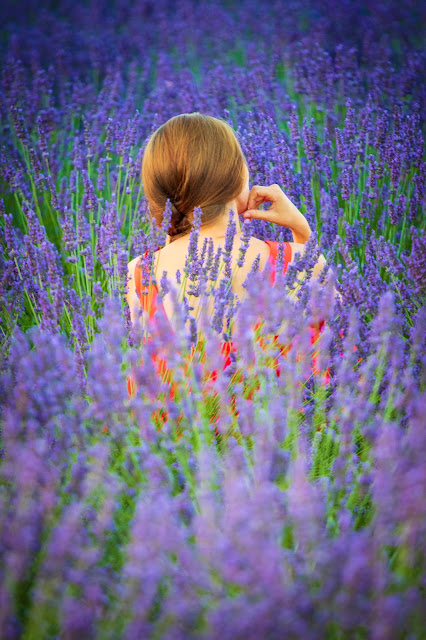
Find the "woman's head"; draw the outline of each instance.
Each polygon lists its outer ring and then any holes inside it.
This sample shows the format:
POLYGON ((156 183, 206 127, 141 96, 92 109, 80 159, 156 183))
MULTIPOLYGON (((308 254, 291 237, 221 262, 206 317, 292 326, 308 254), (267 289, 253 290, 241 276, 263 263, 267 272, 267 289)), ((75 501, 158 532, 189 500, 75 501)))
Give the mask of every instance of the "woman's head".
POLYGON ((202 210, 202 224, 207 224, 226 213, 226 204, 241 196, 248 195, 248 170, 244 156, 232 128, 225 122, 219 119, 198 113, 175 115, 156 130, 150 138, 145 151, 142 164, 142 181, 151 212, 157 222, 161 222, 167 199, 172 202, 172 215, 170 231, 171 241, 190 231, 194 207, 199 206, 202 210))

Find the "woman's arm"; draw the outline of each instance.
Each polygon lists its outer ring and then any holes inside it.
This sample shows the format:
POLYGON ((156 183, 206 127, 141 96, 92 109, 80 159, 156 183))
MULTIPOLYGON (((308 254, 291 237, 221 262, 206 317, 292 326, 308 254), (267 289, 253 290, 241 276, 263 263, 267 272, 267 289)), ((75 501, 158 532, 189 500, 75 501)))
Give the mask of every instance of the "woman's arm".
MULTIPOLYGON (((311 234, 311 230, 308 222, 304 216, 300 211, 291 201, 277 184, 268 186, 254 185, 250 192, 247 205, 247 209, 243 214, 244 218, 248 218, 263 219, 288 228, 292 231, 294 242, 290 243, 292 250, 292 262, 296 253, 299 252, 303 255, 305 251, 305 245, 311 234), (271 206, 266 210, 259 210, 258 207, 265 202, 271 202, 271 206)), ((325 257, 321 254, 317 262, 314 266, 312 276, 315 279, 319 277, 326 263, 325 257)), ((299 281, 303 280, 306 275, 304 271, 299 274, 299 281)), ((334 296, 340 296, 334 287, 334 296)))
POLYGON ((243 214, 244 218, 248 218, 263 219, 288 228, 292 231, 294 243, 305 244, 311 235, 311 230, 308 222, 305 217, 295 205, 291 201, 277 184, 268 186, 254 185, 250 192, 247 205, 247 209, 243 214), (265 202, 271 202, 271 206, 266 210, 259 210, 258 207, 265 202))

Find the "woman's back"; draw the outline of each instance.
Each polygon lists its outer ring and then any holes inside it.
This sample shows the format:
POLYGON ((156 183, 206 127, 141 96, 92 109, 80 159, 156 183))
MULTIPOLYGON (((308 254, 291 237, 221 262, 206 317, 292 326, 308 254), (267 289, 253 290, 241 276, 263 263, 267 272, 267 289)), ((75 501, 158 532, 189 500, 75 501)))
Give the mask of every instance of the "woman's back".
MULTIPOLYGON (((186 294, 193 318, 198 316, 200 309, 201 298, 193 295, 188 295, 189 281, 184 279, 184 273, 189 247, 189 237, 185 236, 166 246, 156 251, 153 256, 153 272, 158 283, 166 271, 169 285, 179 294, 180 301, 186 294), (181 275, 179 285, 177 278, 178 271, 181 275)), ((273 243, 268 243, 254 237, 250 237, 242 266, 238 265, 242 243, 242 233, 237 233, 234 237, 230 257, 231 283, 232 291, 241 301, 246 293, 243 285, 249 274, 256 259, 259 260, 258 272, 263 272, 269 259, 273 265, 275 256, 271 256, 271 247, 273 243)), ((128 264, 129 292, 126 299, 132 309, 132 303, 139 309, 141 304, 139 295, 136 291, 136 269, 143 271, 143 262, 140 255, 128 264)), ((304 252, 304 246, 297 243, 285 243, 284 262, 285 268, 291 261, 296 251, 304 252)), ((170 294, 166 294, 162 300, 162 304, 172 327, 174 328, 174 313, 172 300, 170 294)), ((217 255, 219 247, 224 248, 224 237, 213 237, 211 241, 213 248, 213 255, 217 255)), ((216 288, 223 272, 224 263, 221 258, 219 265, 219 275, 216 281, 211 283, 212 288, 216 288)), ((201 233, 198 242, 198 252, 201 252, 205 238, 210 237, 201 233)), ((211 318, 214 308, 213 296, 209 296, 209 307, 208 312, 211 318)), ((132 310, 132 321, 135 322, 136 316, 132 310)), ((265 282, 265 287, 269 284, 265 282)))
MULTIPOLYGON (((260 254, 259 270, 263 270, 269 256, 269 248, 266 243, 254 237, 250 238, 244 262, 241 268, 237 265, 241 243, 241 234, 235 234, 231 254, 230 268, 232 275, 231 284, 233 293, 237 295, 239 299, 243 298, 245 292, 243 284, 257 255, 260 254)), ((176 280, 176 274, 178 270, 183 276, 189 245, 189 237, 182 237, 156 252, 154 256, 154 267, 157 281, 159 281, 163 271, 167 272, 170 283, 179 291, 181 289, 176 280)), ((196 317, 199 312, 200 298, 189 294, 188 301, 193 310, 192 314, 196 317)), ((165 296, 163 304, 168 317, 172 318, 173 310, 170 296, 165 296)), ((224 250, 224 238, 213 237, 212 241, 214 250, 212 254, 216 255, 220 245, 224 250)), ((219 275, 214 287, 223 275, 224 263, 221 259, 219 269, 219 275)), ((198 252, 201 252, 205 236, 200 236, 198 243, 198 252)), ((210 295, 210 315, 213 311, 213 301, 210 295)), ((186 294, 189 283, 184 288, 186 294)))

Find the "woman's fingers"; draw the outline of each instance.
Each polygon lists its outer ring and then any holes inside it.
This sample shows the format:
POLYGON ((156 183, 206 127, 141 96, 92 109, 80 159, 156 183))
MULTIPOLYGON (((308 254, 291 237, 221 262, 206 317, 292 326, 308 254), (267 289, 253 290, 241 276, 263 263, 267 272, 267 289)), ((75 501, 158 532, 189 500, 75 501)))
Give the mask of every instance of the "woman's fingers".
POLYGON ((250 218, 266 220, 278 225, 289 228, 293 233, 293 237, 295 242, 305 243, 309 237, 311 232, 309 224, 304 216, 291 201, 277 184, 273 184, 268 186, 258 185, 254 185, 250 191, 246 211, 241 212, 245 219, 250 219, 250 218), (271 206, 266 210, 259 210, 259 205, 266 202, 270 202, 271 206))
POLYGON ((247 209, 257 209, 259 205, 265 202, 270 202, 273 204, 279 197, 282 193, 281 188, 276 184, 268 186, 254 185, 250 191, 248 200, 247 209))
POLYGON ((266 220, 274 222, 276 217, 276 213, 274 209, 274 204, 284 195, 277 183, 269 186, 255 185, 251 189, 247 205, 247 210, 243 214, 244 218, 250 218, 266 220), (271 205, 270 209, 264 210, 258 209, 259 205, 269 201, 271 205))
POLYGON ((271 208, 267 210, 253 209, 248 209, 242 213, 245 219, 258 219, 267 220, 273 222, 274 220, 274 212, 271 208))

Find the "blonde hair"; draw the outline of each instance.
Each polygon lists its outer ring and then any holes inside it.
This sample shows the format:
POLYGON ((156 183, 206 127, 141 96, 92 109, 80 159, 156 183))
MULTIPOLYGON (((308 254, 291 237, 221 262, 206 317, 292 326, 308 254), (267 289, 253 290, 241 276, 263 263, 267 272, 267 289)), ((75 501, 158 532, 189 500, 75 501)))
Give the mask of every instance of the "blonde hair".
POLYGON ((237 197, 244 187, 246 160, 233 130, 226 122, 214 117, 195 112, 174 116, 161 126, 151 135, 145 150, 142 163, 142 179, 145 195, 148 201, 151 215, 161 224, 167 199, 171 200, 172 210, 171 223, 169 233, 172 241, 189 232, 191 228, 194 207, 198 206, 202 208, 201 224, 207 224, 224 213, 226 203, 237 197))

